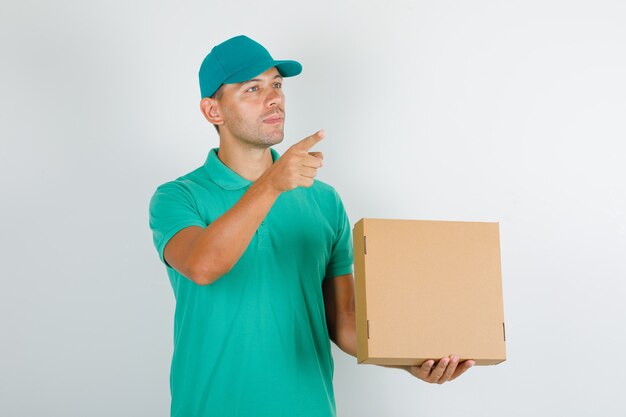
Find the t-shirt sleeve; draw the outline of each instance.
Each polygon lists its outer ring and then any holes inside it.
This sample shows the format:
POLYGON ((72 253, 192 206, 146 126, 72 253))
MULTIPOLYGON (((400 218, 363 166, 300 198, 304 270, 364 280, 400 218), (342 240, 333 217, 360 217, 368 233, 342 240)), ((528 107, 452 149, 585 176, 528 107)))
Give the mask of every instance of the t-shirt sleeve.
POLYGON ((199 213, 191 192, 182 185, 175 182, 171 182, 162 185, 157 188, 150 201, 149 210, 149 222, 153 235, 153 241, 161 260, 169 267, 164 258, 164 249, 169 240, 178 232, 184 228, 191 226, 207 227, 199 213))
POLYGON ((336 237, 332 249, 329 261, 327 265, 325 278, 331 278, 347 274, 352 273, 353 261, 353 248, 351 228, 349 220, 343 204, 339 195, 335 192, 336 207, 337 213, 337 222, 336 237))

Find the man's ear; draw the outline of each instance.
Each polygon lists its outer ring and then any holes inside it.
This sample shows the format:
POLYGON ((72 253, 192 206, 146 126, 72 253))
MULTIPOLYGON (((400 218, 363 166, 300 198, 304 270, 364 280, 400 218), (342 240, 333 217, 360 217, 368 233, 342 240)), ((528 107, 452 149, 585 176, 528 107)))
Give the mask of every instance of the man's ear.
POLYGON ((206 97, 201 99, 200 103, 200 107, 201 111, 207 120, 211 123, 215 125, 220 125, 224 123, 218 102, 215 99, 206 97))

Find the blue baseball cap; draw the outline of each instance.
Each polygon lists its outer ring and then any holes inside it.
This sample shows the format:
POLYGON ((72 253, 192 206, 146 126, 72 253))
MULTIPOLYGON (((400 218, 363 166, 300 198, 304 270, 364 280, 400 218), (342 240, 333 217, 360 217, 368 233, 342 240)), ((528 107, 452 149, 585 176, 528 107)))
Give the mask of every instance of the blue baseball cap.
POLYGON ((229 39, 214 47, 204 59, 199 70, 199 79, 201 94, 201 98, 211 97, 222 84, 243 82, 251 79, 272 67, 276 67, 279 73, 284 77, 296 76, 302 72, 302 66, 299 62, 290 60, 274 60, 266 49, 257 42, 246 36, 240 35, 229 39))

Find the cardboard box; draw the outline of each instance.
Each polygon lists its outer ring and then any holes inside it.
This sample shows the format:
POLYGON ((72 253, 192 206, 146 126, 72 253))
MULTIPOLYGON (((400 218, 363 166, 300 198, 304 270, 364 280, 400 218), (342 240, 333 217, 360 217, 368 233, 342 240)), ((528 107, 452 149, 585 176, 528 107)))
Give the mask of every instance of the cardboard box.
POLYGON ((492 365, 506 360, 499 235, 499 223, 373 219, 366 218, 356 222, 353 232, 357 328, 357 363, 389 365, 421 365, 425 360, 436 359, 453 354, 460 354, 460 360, 473 359, 477 365, 492 365))

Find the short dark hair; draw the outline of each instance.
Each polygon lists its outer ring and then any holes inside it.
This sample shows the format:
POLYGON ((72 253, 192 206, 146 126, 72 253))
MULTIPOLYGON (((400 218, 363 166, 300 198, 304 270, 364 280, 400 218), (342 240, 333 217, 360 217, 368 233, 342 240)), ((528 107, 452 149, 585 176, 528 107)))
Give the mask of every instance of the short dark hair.
MULTIPOLYGON (((219 100, 222 98, 223 94, 223 88, 224 84, 221 84, 220 86, 211 97, 212 99, 219 100)), ((214 124, 214 126, 216 130, 218 133, 219 135, 219 126, 214 124)))

